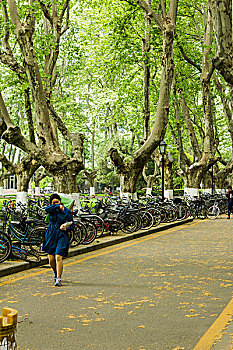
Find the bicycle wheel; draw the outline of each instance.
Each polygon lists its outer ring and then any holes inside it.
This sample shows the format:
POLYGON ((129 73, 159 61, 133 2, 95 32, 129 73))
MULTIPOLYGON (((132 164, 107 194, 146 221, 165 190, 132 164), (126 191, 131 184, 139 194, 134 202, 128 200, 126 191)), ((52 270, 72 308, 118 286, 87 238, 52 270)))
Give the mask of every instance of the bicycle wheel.
POLYGON ((97 215, 90 217, 90 221, 95 225, 97 231, 96 238, 98 238, 102 236, 104 231, 104 222, 102 218, 97 215))
POLYGON ((28 262, 33 262, 37 263, 41 261, 41 256, 37 253, 27 249, 26 252, 27 255, 25 260, 28 262))
POLYGON ((176 213, 175 209, 171 206, 167 206, 163 208, 166 210, 166 220, 163 222, 173 222, 176 218, 176 213))
POLYGON ((219 216, 220 212, 220 210, 218 206, 214 205, 210 207, 207 210, 207 217, 210 219, 215 219, 219 216))
POLYGON ((117 234, 120 229, 121 231, 121 229, 124 225, 123 220, 120 219, 122 218, 117 218, 119 219, 105 219, 105 222, 104 220, 106 230, 110 232, 110 234, 117 234))
POLYGON ((69 242, 69 246, 71 246, 74 238, 73 235, 73 230, 72 230, 68 232, 69 242))
POLYGON ((29 245, 32 252, 39 254, 40 256, 44 256, 48 254, 42 250, 44 236, 46 229, 45 227, 40 227, 42 228, 37 228, 33 229, 28 238, 29 245))
POLYGON ((84 245, 90 244, 91 243, 95 240, 97 232, 96 228, 94 224, 87 220, 86 219, 83 223, 85 226, 85 230, 86 228, 87 235, 82 243, 84 245))
POLYGON ((161 215, 159 210, 154 208, 149 208, 148 210, 152 215, 154 220, 153 225, 154 227, 159 225, 161 222, 161 215))
POLYGON ((141 228, 142 222, 140 215, 134 213, 130 213, 128 214, 122 215, 116 220, 120 220, 122 223, 122 225, 120 229, 125 233, 132 233, 136 231, 140 228, 141 228))
POLYGON ((192 207, 190 213, 190 218, 191 216, 194 220, 197 216, 197 209, 194 207, 192 207))
POLYGON ((199 219, 203 219, 202 220, 207 218, 207 212, 208 210, 206 206, 202 204, 202 205, 199 206, 197 210, 197 216, 199 219))
POLYGON ((182 203, 181 203, 177 205, 176 206, 178 211, 177 212, 178 216, 177 217, 177 221, 180 221, 185 219, 189 216, 190 210, 190 209, 186 204, 182 203))
POLYGON ((82 228, 80 224, 78 225, 76 225, 72 232, 73 232, 73 238, 71 242, 70 240, 70 247, 73 248, 81 244, 81 242, 85 239, 86 235, 86 233, 83 228, 82 228))
POLYGON ((0 233, 0 263, 6 260, 11 254, 12 249, 11 240, 8 236, 1 232, 0 233))
POLYGON ((154 221, 152 214, 148 211, 144 210, 140 210, 140 214, 142 219, 142 224, 141 229, 144 230, 150 229, 153 225, 154 221))
POLYGON ((77 220, 76 225, 74 229, 74 241, 79 242, 79 244, 83 244, 82 243, 87 237, 87 231, 86 227, 83 222, 79 221, 78 222, 77 220), (79 230, 77 232, 75 232, 77 226, 79 230))
POLYGON ((167 221, 167 214, 165 208, 164 208, 160 206, 159 205, 158 209, 160 212, 161 219, 161 223, 163 223, 167 221))
POLYGON ((12 245, 12 255, 17 258, 28 262, 36 262, 36 263, 40 262, 41 258, 39 255, 31 250, 28 249, 28 247, 24 246, 20 244, 21 245, 12 245))
POLYGON ((190 215, 191 217, 191 208, 188 204, 184 204, 184 205, 186 209, 186 215, 184 219, 187 219, 190 215))

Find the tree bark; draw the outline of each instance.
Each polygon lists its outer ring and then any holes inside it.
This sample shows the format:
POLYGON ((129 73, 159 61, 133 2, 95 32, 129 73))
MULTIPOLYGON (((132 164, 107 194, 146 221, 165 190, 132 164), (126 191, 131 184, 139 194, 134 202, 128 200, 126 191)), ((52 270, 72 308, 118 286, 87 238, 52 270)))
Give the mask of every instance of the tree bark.
POLYGON ((211 14, 216 41, 216 51, 213 63, 215 67, 223 77, 229 84, 233 85, 233 64, 232 66, 233 58, 233 43, 232 36, 233 38, 232 25, 232 0, 209 0, 211 14))
POLYGON ((146 174, 147 166, 144 166, 142 176, 143 174, 144 181, 146 182, 147 186, 147 192, 151 194, 151 192, 155 183, 159 176, 159 173, 157 163, 153 156, 153 154, 151 158, 152 158, 154 162, 154 170, 153 174, 149 174, 149 175, 146 174))
POLYGON ((97 170, 87 171, 89 170, 84 170, 84 175, 85 173, 86 178, 90 184, 90 187, 94 187, 95 183, 95 179, 97 175, 98 170, 97 172, 97 170))
POLYGON ((65 169, 66 168, 57 169, 53 172, 54 186, 56 192, 61 193, 70 194, 77 193, 77 172, 75 168, 75 164, 71 164, 65 169))
MULTIPOLYGON (((143 43, 142 47, 143 57, 144 72, 143 89, 143 142, 145 142, 148 138, 150 134, 150 56, 149 58, 150 50, 150 40, 151 20, 148 16, 146 12, 144 17, 145 25, 145 35, 143 39, 143 43)), ((146 0, 146 1, 151 7, 151 0, 146 0)))
POLYGON ((39 168, 34 174, 34 177, 35 187, 39 187, 40 181, 47 176, 49 176, 49 174, 44 170, 46 169, 42 169, 42 172, 39 168))
POLYGON ((167 155, 166 153, 164 165, 164 169, 165 173, 164 172, 165 180, 165 190, 172 190, 174 189, 173 180, 173 171, 172 166, 173 168, 173 162, 170 161, 168 153, 167 155))

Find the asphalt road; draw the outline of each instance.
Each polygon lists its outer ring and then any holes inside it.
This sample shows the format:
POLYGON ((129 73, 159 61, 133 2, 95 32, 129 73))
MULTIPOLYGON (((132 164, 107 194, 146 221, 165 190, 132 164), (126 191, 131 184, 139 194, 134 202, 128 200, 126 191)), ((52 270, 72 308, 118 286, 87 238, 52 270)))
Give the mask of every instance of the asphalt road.
POLYGON ((65 349, 98 350, 161 350, 196 349, 207 350, 217 334, 219 341, 214 346, 214 350, 223 345, 225 349, 230 349, 229 337, 224 336, 227 332, 226 321, 231 328, 230 320, 233 313, 233 308, 225 312, 226 316, 223 321, 221 314, 232 299, 233 233, 232 220, 228 220, 224 217, 216 220, 197 221, 128 242, 65 260, 65 264, 62 287, 54 287, 51 270, 46 266, 0 278, 0 306, 12 307, 18 310, 19 316, 16 338, 18 349, 41 350, 65 349), (214 332, 208 334, 211 324, 214 332), (218 320, 218 328, 214 325, 218 320))

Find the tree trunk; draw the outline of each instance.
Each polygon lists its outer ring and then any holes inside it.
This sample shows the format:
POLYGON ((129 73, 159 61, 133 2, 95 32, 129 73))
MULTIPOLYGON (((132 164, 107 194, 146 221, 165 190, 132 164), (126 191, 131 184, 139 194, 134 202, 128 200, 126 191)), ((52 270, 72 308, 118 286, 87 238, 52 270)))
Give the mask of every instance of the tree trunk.
POLYGON ((207 171, 204 176, 202 180, 203 188, 206 189, 212 189, 212 178, 211 171, 207 171))
POLYGON ((77 193, 77 174, 72 168, 70 169, 66 168, 65 170, 63 167, 61 169, 54 172, 52 174, 54 180, 54 184, 55 190, 59 193, 70 194, 77 193))
POLYGON ((28 174, 27 170, 16 174, 17 182, 17 192, 28 192, 28 189, 31 176, 28 174))
POLYGON ((232 0, 209 0, 210 4, 210 8, 216 40, 216 52, 215 56, 213 60, 215 67, 223 77, 229 84, 233 85, 233 63, 232 65, 233 57, 233 53, 232 46, 233 48, 232 33, 232 0))
POLYGON ((136 195, 137 190, 136 188, 139 176, 141 175, 141 170, 140 168, 136 169, 133 166, 130 171, 128 168, 128 171, 124 173, 120 174, 120 180, 121 194, 122 198, 124 196, 129 197, 133 199, 137 199, 137 193, 136 195))
POLYGON ((156 175, 149 175, 148 177, 147 188, 151 188, 152 189, 154 184, 155 178, 158 176, 156 175))
POLYGON ((34 159, 32 159, 28 156, 23 158, 21 163, 19 165, 15 166, 15 171, 17 179, 17 196, 16 200, 17 202, 21 202, 25 204, 27 203, 27 197, 29 185, 30 180, 35 171, 38 169, 39 165, 34 159))
POLYGON ((183 174, 184 180, 184 187, 187 188, 192 188, 199 189, 202 178, 202 173, 203 175, 202 168, 197 167, 199 168, 189 168, 186 173, 183 174))
POLYGON ((35 183, 35 187, 39 187, 39 185, 41 178, 39 177, 35 177, 34 181, 35 183))
POLYGON ((151 159, 153 160, 154 164, 154 169, 153 174, 148 175, 146 174, 147 168, 147 166, 146 165, 143 169, 143 176, 145 183, 146 181, 147 187, 146 194, 151 195, 153 187, 154 184, 155 186, 155 183, 159 176, 159 168, 160 164, 158 164, 159 160, 158 161, 159 153, 156 149, 152 154, 151 159))
POLYGON ((225 176, 219 176, 215 178, 215 188, 218 189, 223 189, 228 188, 226 187, 230 184, 229 183, 226 179, 225 176))
POLYGON ((84 175, 85 173, 86 178, 90 184, 90 195, 93 196, 95 195, 95 179, 97 175, 98 170, 87 171, 89 170, 84 170, 84 175))
POLYGON ((165 178, 165 190, 173 190, 173 170, 172 168, 173 164, 174 163, 169 160, 168 154, 166 154, 165 159, 164 167, 165 173, 164 172, 165 178))
MULTIPOLYGON (((232 171, 232 157, 231 159, 228 163, 227 166, 217 173, 215 177, 215 185, 216 189, 222 189, 227 188, 228 184, 229 186, 229 181, 228 183, 227 178, 232 171)), ((230 184, 231 186, 231 183, 230 184)))
MULTIPOLYGON (((149 55, 150 51, 150 33, 151 21, 146 12, 144 17, 145 23, 145 35, 143 39, 143 43, 142 47, 143 55, 144 74, 143 89, 143 142, 145 142, 148 138, 150 134, 150 59, 149 55)), ((151 7, 151 0, 146 0, 146 1, 151 7)))

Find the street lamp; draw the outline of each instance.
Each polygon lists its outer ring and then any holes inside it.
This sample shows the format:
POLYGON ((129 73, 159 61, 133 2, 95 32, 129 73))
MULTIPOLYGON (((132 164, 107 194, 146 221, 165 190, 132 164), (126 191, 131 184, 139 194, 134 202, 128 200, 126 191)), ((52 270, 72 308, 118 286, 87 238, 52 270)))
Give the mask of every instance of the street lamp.
POLYGON ((166 152, 166 148, 167 144, 163 141, 161 141, 159 146, 159 150, 162 157, 162 200, 164 200, 164 156, 166 152))

